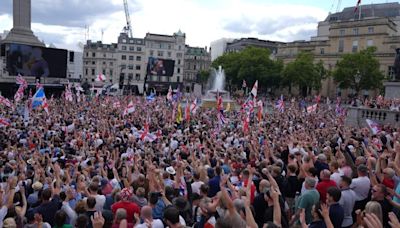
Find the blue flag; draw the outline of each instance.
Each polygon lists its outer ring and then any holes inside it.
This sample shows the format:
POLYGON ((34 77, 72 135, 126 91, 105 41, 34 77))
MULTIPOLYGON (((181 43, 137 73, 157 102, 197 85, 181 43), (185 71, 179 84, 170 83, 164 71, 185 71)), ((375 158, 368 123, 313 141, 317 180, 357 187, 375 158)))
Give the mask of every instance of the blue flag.
POLYGON ((39 106, 42 106, 44 101, 45 97, 44 89, 43 88, 39 88, 33 96, 32 99, 32 108, 34 109, 39 106))
POLYGON ((155 97, 155 95, 156 94, 152 93, 150 95, 146 97, 146 100, 150 102, 154 101, 155 97))

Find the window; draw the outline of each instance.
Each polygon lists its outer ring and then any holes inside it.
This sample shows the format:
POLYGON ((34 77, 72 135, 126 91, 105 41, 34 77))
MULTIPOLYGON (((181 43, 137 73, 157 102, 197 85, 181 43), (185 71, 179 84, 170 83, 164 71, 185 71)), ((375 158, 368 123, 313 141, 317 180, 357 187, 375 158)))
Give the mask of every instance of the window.
POLYGON ((136 56, 136 61, 141 61, 141 56, 136 56))
POLYGON ((140 47, 135 48, 138 50, 136 51, 142 51, 142 48, 140 47))
POLYGON ((196 65, 194 65, 193 70, 196 70, 196 65))
POLYGON ((129 42, 130 43, 134 43, 134 40, 130 39, 129 42))
POLYGON ((162 57, 163 55, 163 51, 158 51, 157 54, 157 56, 162 57))
POLYGON ((324 48, 320 48, 320 54, 324 54, 324 48))
POLYGON ((136 65, 136 70, 141 70, 141 66, 140 65, 136 65))
POLYGON ((182 53, 177 53, 176 56, 177 58, 181 58, 182 57, 182 53))
POLYGON ((126 60, 126 55, 122 55, 121 58, 122 60, 126 60))
POLYGON ((395 67, 393 66, 388 66, 388 79, 391 80, 396 79, 394 78, 395 76, 395 67))
POLYGON ((103 61, 103 65, 106 65, 106 63, 107 62, 103 61))
POLYGON ((177 68, 177 72, 179 75, 180 72, 180 68, 177 68))
POLYGON ((104 69, 102 69, 102 74, 105 75, 106 75, 106 70, 104 69))
POLYGON ((87 53, 86 51, 86 57, 90 56, 89 55, 88 51, 87 53))
POLYGON ((342 40, 339 40, 338 51, 339 52, 343 52, 344 50, 344 40, 340 39, 342 40))
POLYGON ((132 65, 128 65, 128 68, 129 70, 133 70, 134 66, 132 65))
POLYGON ((169 43, 168 48, 169 49, 171 49, 171 45, 169 43))
POLYGON ((90 80, 93 82, 96 80, 92 79, 90 80))
POLYGON ((91 74, 94 75, 95 75, 95 69, 91 69, 91 74))
POLYGON ((89 61, 85 61, 85 64, 88 65, 89 65, 89 61))
POLYGON ((86 68, 85 71, 85 75, 88 75, 88 68, 86 68))
POLYGON ((110 69, 110 71, 109 75, 112 76, 113 74, 113 69, 110 69))
POLYGON ((96 53, 94 51, 92 54, 92 57, 95 57, 96 55, 96 53))
POLYGON ((137 73, 135 76, 136 80, 139 81, 140 79, 140 74, 137 73))
POLYGON ((113 62, 109 62, 111 63, 108 65, 113 66, 113 62))
POLYGON ((180 82, 180 76, 177 76, 177 82, 180 82))
POLYGON ((343 29, 340 30, 340 35, 343 36, 345 35, 345 30, 343 29))
POLYGON ((357 28, 353 28, 353 35, 358 35, 359 33, 359 29, 357 28))
POLYGON ((128 41, 126 39, 122 39, 122 43, 126 43, 128 41))
POLYGON ((92 65, 95 65, 95 61, 92 61, 92 65))
POLYGON ((153 56, 154 55, 154 51, 152 50, 150 50, 150 56, 153 56))
POLYGON ((171 52, 167 52, 167 56, 170 57, 171 57, 171 52))
POLYGON ((123 51, 127 50, 127 47, 126 46, 122 46, 122 50, 125 50, 123 51))
POLYGON ((133 73, 129 73, 128 76, 128 81, 130 82, 133 78, 133 73))
POLYGON ((124 64, 122 64, 121 67, 122 70, 126 69, 126 65, 124 64))
POLYGON ((358 51, 358 40, 354 40, 356 41, 353 41, 352 47, 352 51, 353 53, 358 51))
POLYGON ((368 33, 374 33, 374 27, 368 27, 368 33))
POLYGON ((374 46, 373 40, 371 39, 369 40, 367 40, 367 47, 369 47, 374 46))
POLYGON ((129 49, 130 51, 134 51, 134 46, 130 46, 129 49))
POLYGON ((112 79, 109 80, 111 84, 113 81, 112 79))
POLYGON ((181 50, 181 45, 179 45, 178 48, 178 50, 181 50))
POLYGON ((70 52, 69 53, 69 62, 74 62, 74 52, 72 51, 70 52))
POLYGON ((166 77, 168 83, 169 81, 170 83, 170 77, 166 77))
POLYGON ((129 56, 129 60, 134 60, 134 56, 129 56))
POLYGON ((106 54, 104 52, 103 57, 104 58, 106 58, 106 54))
POLYGON ((197 60, 197 56, 194 56, 194 60, 197 60))

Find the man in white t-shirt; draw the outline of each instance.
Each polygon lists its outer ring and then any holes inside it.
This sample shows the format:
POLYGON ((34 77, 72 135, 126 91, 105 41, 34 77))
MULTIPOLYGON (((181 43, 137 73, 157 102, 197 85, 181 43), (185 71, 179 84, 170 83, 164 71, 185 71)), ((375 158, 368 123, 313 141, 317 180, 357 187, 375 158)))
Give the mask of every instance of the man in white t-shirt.
POLYGON ((191 184, 192 192, 195 193, 200 194, 200 189, 201 185, 202 185, 205 183, 199 180, 200 178, 200 174, 197 172, 195 172, 193 176, 194 180, 195 181, 191 184))
POLYGON ((101 212, 103 211, 104 203, 105 205, 106 197, 103 195, 101 195, 97 194, 98 190, 98 184, 95 183, 97 182, 94 182, 89 185, 89 190, 90 196, 94 197, 96 199, 96 203, 95 207, 96 211, 101 212))
POLYGON ((152 210, 153 209, 149 206, 143 206, 141 210, 141 218, 144 222, 135 226, 135 228, 149 228, 147 227, 156 228, 164 228, 163 222, 159 219, 153 219, 152 210))

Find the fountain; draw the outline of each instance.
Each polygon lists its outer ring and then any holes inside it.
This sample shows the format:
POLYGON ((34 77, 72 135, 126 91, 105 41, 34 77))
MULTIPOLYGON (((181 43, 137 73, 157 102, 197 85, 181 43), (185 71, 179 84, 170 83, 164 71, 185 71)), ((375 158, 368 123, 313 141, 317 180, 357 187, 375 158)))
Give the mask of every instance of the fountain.
POLYGON ((204 97, 202 99, 202 107, 207 108, 212 108, 217 106, 217 94, 218 94, 222 97, 223 105, 225 108, 228 103, 231 103, 231 105, 234 105, 232 99, 231 101, 230 95, 228 91, 224 90, 225 84, 225 74, 221 66, 219 66, 217 71, 216 69, 212 69, 211 73, 211 77, 209 79, 207 84, 209 89, 206 93, 204 97))

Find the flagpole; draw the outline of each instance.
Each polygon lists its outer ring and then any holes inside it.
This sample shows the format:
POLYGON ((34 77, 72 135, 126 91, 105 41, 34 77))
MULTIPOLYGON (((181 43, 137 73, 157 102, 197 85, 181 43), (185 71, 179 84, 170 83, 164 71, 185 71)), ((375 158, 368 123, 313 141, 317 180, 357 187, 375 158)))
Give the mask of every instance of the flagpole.
POLYGON ((362 7, 361 9, 362 6, 360 2, 359 9, 359 20, 361 20, 361 15, 362 7))

